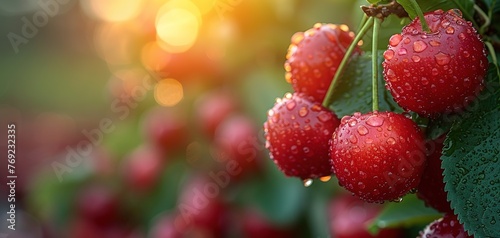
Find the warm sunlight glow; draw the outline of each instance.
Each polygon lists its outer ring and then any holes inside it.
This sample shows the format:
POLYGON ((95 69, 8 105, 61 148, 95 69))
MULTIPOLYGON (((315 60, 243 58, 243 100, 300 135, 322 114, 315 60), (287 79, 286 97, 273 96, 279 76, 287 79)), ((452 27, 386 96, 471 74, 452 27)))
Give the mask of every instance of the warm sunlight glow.
POLYGON ((157 103, 162 106, 169 107, 175 106, 177 104, 182 100, 183 96, 183 88, 182 84, 178 81, 169 77, 168 79, 164 79, 158 82, 155 87, 154 96, 157 103))
POLYGON ((216 1, 217 0, 191 0, 198 8, 201 13, 204 14, 208 13, 215 5, 216 1))
POLYGON ((142 8, 143 2, 142 0, 129 0, 125 1, 121 0, 87 0, 85 1, 80 1, 82 7, 86 12, 89 16, 94 17, 101 20, 112 22, 117 22, 130 20, 136 17, 142 8))
POLYGON ((193 3, 186 1, 170 1, 159 10, 156 20, 156 27, 158 39, 162 48, 169 52, 178 53, 188 50, 194 43, 196 41, 201 23, 201 18, 199 10, 193 3))
POLYGON ((170 53, 165 52, 159 45, 157 41, 153 41, 148 43, 144 45, 141 51, 141 58, 143 65, 144 65, 150 69, 156 71, 161 71, 171 60, 171 58, 170 53))

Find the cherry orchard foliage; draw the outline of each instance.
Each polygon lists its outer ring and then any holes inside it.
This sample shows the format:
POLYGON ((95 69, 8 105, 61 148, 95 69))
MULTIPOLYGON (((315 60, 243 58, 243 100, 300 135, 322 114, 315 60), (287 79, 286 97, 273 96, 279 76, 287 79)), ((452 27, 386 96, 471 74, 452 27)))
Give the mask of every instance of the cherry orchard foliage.
POLYGON ((466 107, 484 87, 484 79, 488 63, 485 52, 485 47, 476 31, 472 26, 472 23, 464 20, 459 10, 450 10, 446 12, 437 10, 425 14, 426 21, 429 25, 431 32, 424 32, 419 19, 414 19, 411 23, 404 27, 401 34, 395 34, 390 38, 388 49, 384 53, 384 78, 388 87, 397 103, 405 109, 413 111, 425 116, 435 117, 441 114, 460 110, 466 107))
POLYGON ((329 159, 329 149, 328 142, 333 132, 340 122, 335 114, 322 106, 318 103, 312 101, 312 98, 300 93, 292 94, 287 93, 283 99, 278 99, 275 105, 268 113, 268 118, 264 125, 267 143, 266 145, 270 152, 271 157, 279 168, 288 176, 298 177, 302 179, 318 178, 332 175, 329 159))
POLYGON ((496 237, 500 232, 500 228, 497 224, 500 220, 500 203, 498 199, 500 192, 499 186, 500 182, 498 176, 500 172, 500 100, 500 93, 499 80, 494 69, 490 69, 488 75, 486 89, 475 103, 474 109, 463 119, 455 122, 448 133, 443 150, 442 165, 444 172, 445 191, 447 191, 452 208, 469 233, 479 237, 496 237))

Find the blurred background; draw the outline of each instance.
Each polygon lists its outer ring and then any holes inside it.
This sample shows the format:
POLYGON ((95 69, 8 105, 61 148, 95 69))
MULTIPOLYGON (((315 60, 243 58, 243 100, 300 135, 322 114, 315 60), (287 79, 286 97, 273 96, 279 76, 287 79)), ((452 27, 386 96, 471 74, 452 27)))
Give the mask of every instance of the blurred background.
MULTIPOLYGON (((318 180, 306 188, 299 179, 285 177, 270 160, 265 148, 262 125, 275 100, 293 89, 285 82, 283 65, 291 36, 296 32, 308 30, 317 22, 347 24, 354 30, 361 15, 359 7, 364 1, 336 0, 309 1, 301 0, 21 0, 0 2, 0 114, 3 128, 9 123, 16 124, 16 185, 15 189, 16 231, 7 230, 9 203, 6 159, 2 159, 0 173, 2 218, 1 237, 330 237, 366 237, 361 235, 341 236, 342 231, 351 229, 349 223, 363 225, 380 211, 382 205, 367 205, 341 193, 334 178, 324 183, 318 180)), ((394 229, 391 234, 378 237, 401 237, 403 230, 394 229)), ((2 133, 2 152, 6 147, 6 136, 2 133)))

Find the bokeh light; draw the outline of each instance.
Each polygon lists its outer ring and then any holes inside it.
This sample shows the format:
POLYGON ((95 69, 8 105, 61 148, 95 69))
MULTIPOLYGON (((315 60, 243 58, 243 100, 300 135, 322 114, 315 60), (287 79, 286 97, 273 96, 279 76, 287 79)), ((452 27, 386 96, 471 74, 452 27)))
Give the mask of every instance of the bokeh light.
POLYGON ((156 101, 159 105, 167 107, 171 107, 176 105, 182 100, 183 96, 183 87, 180 82, 176 80, 171 78, 167 78, 160 81, 156 84, 154 91, 154 96, 156 101))
POLYGON ((198 8, 193 3, 186 1, 170 1, 163 6, 158 12, 156 20, 156 25, 157 37, 159 41, 159 45, 168 52, 183 52, 189 49, 195 42, 198 36, 199 30, 202 23, 200 12, 198 8))
POLYGON ((119 0, 89 0, 85 1, 80 1, 82 7, 88 15, 94 18, 101 20, 112 22, 117 22, 130 20, 136 17, 139 13, 143 4, 143 0, 129 0, 125 1, 119 0))

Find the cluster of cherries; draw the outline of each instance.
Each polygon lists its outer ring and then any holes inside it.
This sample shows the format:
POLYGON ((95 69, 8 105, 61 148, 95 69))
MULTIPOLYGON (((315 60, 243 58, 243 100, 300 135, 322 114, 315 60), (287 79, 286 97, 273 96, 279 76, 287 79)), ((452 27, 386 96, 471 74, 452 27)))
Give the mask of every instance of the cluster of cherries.
MULTIPOLYGON (((400 114, 390 111, 384 112, 374 111, 366 113, 357 112, 339 119, 333 110, 323 102, 337 70, 344 57, 354 57, 363 53, 357 44, 353 55, 346 55, 346 49, 354 43, 355 35, 344 25, 324 24, 316 23, 313 28, 293 35, 285 62, 286 80, 293 85, 294 93, 287 93, 284 98, 277 100, 273 108, 268 111, 268 118, 264 125, 268 149, 271 157, 284 174, 302 179, 305 185, 310 185, 313 179, 328 180, 330 176, 335 175, 340 185, 360 198, 368 202, 381 203, 388 201, 400 201, 404 195, 414 192, 429 205, 446 214, 443 218, 429 225, 422 233, 422 237, 434 237, 438 235, 453 234, 459 237, 468 237, 454 214, 446 197, 440 159, 444 136, 438 141, 426 141, 423 131, 411 118, 408 113, 400 114), (432 151, 428 149, 427 143, 434 143, 432 151)), ((436 118, 446 114, 460 112, 471 102, 484 87, 484 80, 488 64, 484 44, 470 22, 464 20, 459 10, 438 10, 423 14, 430 30, 425 32, 418 17, 403 28, 401 33, 393 35, 389 40, 388 49, 384 52, 383 73, 386 86, 399 106, 408 111, 413 111, 423 117, 436 118)))

